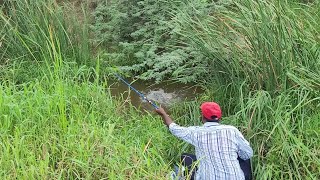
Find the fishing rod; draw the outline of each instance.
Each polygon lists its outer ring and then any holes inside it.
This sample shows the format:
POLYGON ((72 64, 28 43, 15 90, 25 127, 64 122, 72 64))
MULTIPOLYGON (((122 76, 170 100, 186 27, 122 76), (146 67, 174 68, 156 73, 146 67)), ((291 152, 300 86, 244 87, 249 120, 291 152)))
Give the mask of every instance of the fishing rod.
POLYGON ((114 74, 117 78, 127 85, 130 89, 137 93, 141 98, 151 104, 155 109, 159 109, 159 108, 155 103, 150 100, 143 94, 137 90, 133 87, 119 75, 118 74, 114 74))

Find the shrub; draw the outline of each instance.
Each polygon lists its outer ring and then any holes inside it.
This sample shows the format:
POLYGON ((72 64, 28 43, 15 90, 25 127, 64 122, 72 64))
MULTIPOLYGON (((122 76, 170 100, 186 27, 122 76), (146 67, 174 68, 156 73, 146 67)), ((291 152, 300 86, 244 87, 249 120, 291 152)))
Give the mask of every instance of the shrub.
POLYGON ((172 77, 184 82, 196 81, 198 76, 203 70, 203 68, 194 68, 198 62, 203 60, 205 57, 187 44, 184 37, 179 34, 181 30, 179 26, 177 27, 173 18, 182 11, 192 14, 193 17, 207 15, 213 8, 212 4, 207 1, 203 1, 199 0, 191 2, 194 6, 190 6, 179 1, 155 0, 113 0, 109 1, 98 1, 98 5, 95 12, 95 22, 93 29, 96 35, 96 41, 104 47, 108 47, 107 51, 108 63, 121 65, 123 70, 142 74, 141 78, 146 79, 154 78, 159 81, 166 77, 172 77))

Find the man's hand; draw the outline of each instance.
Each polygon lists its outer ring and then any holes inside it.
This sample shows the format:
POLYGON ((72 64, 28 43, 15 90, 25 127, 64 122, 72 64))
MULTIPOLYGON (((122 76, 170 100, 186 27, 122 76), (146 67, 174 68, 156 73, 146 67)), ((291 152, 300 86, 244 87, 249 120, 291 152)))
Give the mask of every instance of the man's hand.
POLYGON ((159 108, 155 110, 160 116, 167 116, 167 115, 166 111, 162 108, 159 108))
POLYGON ((159 108, 155 110, 161 117, 162 115, 162 118, 165 124, 168 126, 172 123, 173 123, 172 119, 170 117, 163 108, 159 108))

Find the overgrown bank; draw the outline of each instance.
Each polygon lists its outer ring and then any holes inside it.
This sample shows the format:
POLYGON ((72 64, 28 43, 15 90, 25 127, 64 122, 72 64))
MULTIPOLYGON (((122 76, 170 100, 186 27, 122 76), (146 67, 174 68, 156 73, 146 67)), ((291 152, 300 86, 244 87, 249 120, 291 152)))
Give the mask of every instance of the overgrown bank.
POLYGON ((295 1, 255 1, 251 0, 239 1, 140 1, 130 1, 130 7, 127 1, 116 1, 101 2, 97 6, 95 30, 100 43, 113 47, 111 51, 107 52, 108 61, 121 65, 124 71, 130 71, 144 79, 154 79, 158 81, 167 78, 183 82, 196 82, 204 86, 208 92, 204 99, 218 101, 223 107, 225 116, 233 117, 232 124, 241 127, 255 147, 254 167, 256 177, 264 179, 302 179, 306 177, 313 179, 319 179, 319 161, 319 139, 319 113, 320 75, 319 12, 320 6, 318 1, 305 2, 295 1))
MULTIPOLYGON (((171 110, 174 118, 183 125, 199 124, 199 102, 203 100, 215 100, 224 106, 224 123, 239 127, 254 148, 253 168, 256 179, 319 179, 320 163, 319 116, 319 47, 317 14, 311 17, 309 13, 316 11, 320 4, 310 4, 305 10, 293 4, 272 3, 248 1, 226 4, 210 5, 206 3, 180 3, 178 8, 169 2, 143 1, 137 6, 138 1, 130 1, 133 13, 138 13, 140 8, 163 7, 167 9, 151 9, 145 16, 157 15, 151 21, 138 19, 134 27, 137 32, 133 33, 130 42, 120 42, 122 49, 121 54, 114 49, 112 54, 107 53, 107 63, 101 59, 91 64, 92 60, 87 23, 78 24, 76 20, 68 21, 72 13, 67 16, 61 7, 52 1, 37 0, 30 3, 19 1, 12 3, 1 16, 0 25, 1 49, 0 53, 1 61, 0 114, 1 120, 0 159, 2 179, 71 179, 75 178, 96 179, 104 178, 117 179, 164 179, 170 168, 171 163, 175 161, 181 152, 190 150, 190 146, 172 137, 158 119, 151 114, 142 116, 132 107, 124 106, 123 101, 112 98, 108 90, 108 80, 103 78, 105 65, 124 65, 138 68, 140 73, 147 72, 144 77, 161 75, 160 79, 171 76, 175 79, 201 83, 209 90, 196 102, 186 102, 171 110), (152 32, 170 36, 160 36, 155 42, 150 39, 154 34, 145 34, 152 32), (172 29, 176 30, 173 34, 162 33, 172 29), (153 23, 158 25, 155 31, 151 31, 153 23), (159 16, 165 18, 157 22, 159 16), (175 70, 188 74, 178 74, 175 70), (172 20, 166 23, 168 16, 172 20), (124 61, 122 57, 131 57, 124 61), (139 39, 140 35, 148 38, 139 39), (170 6, 161 5, 168 2, 170 6), (157 29, 163 25, 165 29, 157 29)), ((117 33, 109 34, 106 30, 108 37, 99 36, 100 40, 117 39, 117 33)), ((123 34, 128 36, 131 27, 124 23, 128 29, 123 34)), ((115 12, 122 10, 110 6, 115 12)))

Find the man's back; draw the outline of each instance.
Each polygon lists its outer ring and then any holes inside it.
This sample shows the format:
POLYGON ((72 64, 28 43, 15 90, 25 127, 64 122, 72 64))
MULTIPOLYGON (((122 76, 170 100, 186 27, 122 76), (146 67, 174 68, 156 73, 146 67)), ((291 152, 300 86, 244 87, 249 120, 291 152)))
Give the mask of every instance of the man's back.
POLYGON ((244 176, 239 164, 239 161, 237 160, 238 156, 244 160, 249 159, 252 155, 252 150, 248 142, 244 138, 240 132, 234 126, 220 125, 219 123, 211 122, 207 122, 202 126, 182 127, 174 123, 170 124, 169 128, 172 133, 176 136, 186 141, 195 146, 196 154, 197 158, 199 162, 198 170, 196 175, 196 179, 204 179, 208 180, 215 179, 244 179, 244 176))

